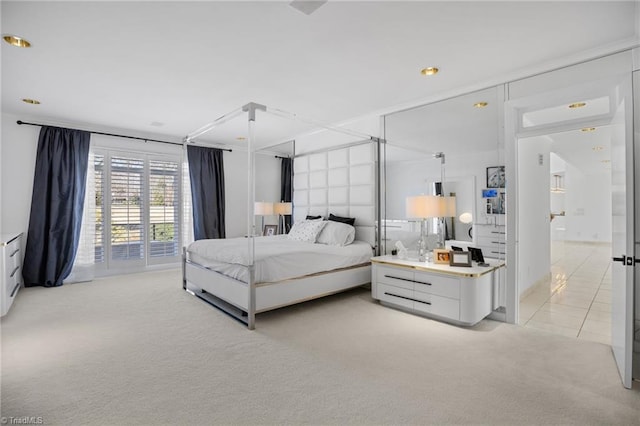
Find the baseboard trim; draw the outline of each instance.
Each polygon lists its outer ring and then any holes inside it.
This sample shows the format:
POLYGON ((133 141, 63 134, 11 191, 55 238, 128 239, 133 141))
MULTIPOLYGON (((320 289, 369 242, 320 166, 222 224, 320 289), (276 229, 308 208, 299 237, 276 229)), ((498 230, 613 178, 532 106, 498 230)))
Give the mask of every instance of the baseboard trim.
POLYGON ((544 283, 549 281, 551 278, 551 272, 549 272, 539 279, 531 286, 524 291, 519 297, 519 301, 521 301, 533 292, 534 292, 536 288, 544 283))

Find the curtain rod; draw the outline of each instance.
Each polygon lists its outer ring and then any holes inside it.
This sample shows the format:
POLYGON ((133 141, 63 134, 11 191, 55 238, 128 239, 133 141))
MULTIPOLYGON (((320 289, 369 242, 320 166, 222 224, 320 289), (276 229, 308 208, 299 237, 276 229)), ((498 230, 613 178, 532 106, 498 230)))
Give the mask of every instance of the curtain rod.
MULTIPOLYGON (((152 142, 168 144, 179 145, 183 146, 183 142, 172 142, 146 138, 124 135, 109 133, 94 131, 88 131, 89 133, 108 136, 140 140, 147 142, 152 142)), ((58 126, 52 126, 44 124, 33 123, 17 120, 17 124, 20 125, 45 126, 61 128, 58 126)), ((215 147, 215 149, 219 149, 225 151, 232 152, 232 149, 228 149, 215 147)))

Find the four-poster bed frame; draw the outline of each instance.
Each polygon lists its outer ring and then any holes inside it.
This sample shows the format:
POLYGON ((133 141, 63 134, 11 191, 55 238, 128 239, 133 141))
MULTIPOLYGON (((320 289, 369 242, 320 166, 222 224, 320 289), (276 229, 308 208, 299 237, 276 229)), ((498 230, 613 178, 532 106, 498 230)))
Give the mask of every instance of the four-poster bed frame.
POLYGON ((266 283, 257 283, 255 273, 255 242, 253 237, 256 233, 254 217, 255 185, 255 140, 254 129, 257 110, 351 136, 356 142, 294 156, 293 207, 293 221, 304 220, 308 214, 328 217, 330 213, 356 218, 356 239, 368 242, 372 248, 372 255, 376 254, 380 244, 380 237, 377 231, 380 214, 380 162, 381 140, 371 136, 302 119, 296 115, 254 103, 249 103, 241 108, 223 116, 186 136, 184 140, 185 145, 200 136, 243 113, 247 114, 248 135, 247 142, 248 203, 247 216, 248 281, 243 282, 214 271, 192 261, 185 246, 183 250, 182 269, 183 289, 223 310, 245 324, 251 330, 255 328, 255 314, 343 291, 372 282, 370 262, 282 281, 266 283))

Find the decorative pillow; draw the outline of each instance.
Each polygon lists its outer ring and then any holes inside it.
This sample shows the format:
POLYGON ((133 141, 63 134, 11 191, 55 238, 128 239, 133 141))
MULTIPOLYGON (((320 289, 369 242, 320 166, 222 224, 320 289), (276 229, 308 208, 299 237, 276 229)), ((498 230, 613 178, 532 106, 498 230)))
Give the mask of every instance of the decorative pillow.
POLYGON ((288 239, 305 242, 315 243, 319 233, 325 227, 326 221, 319 220, 315 220, 311 221, 303 220, 305 221, 295 222, 293 226, 290 231, 287 235, 288 239))
POLYGON ((338 246, 345 246, 352 243, 355 237, 355 228, 349 224, 333 221, 326 221, 326 224, 319 234, 316 242, 322 244, 338 246))
POLYGON ((355 218, 342 217, 331 214, 330 213, 328 221, 332 221, 339 222, 348 224, 352 226, 354 226, 355 220, 355 218))
POLYGON ((306 220, 322 220, 322 216, 318 215, 317 216, 311 215, 307 215, 306 218, 306 220))

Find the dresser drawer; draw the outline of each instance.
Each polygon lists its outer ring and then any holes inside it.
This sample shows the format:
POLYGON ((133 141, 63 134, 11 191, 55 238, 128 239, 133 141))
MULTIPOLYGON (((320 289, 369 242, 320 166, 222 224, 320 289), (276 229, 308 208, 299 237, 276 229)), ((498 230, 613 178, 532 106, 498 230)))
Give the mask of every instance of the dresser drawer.
POLYGON ((416 271, 415 274, 415 290, 418 292, 432 294, 457 299, 460 297, 460 283, 458 278, 456 278, 439 275, 430 274, 416 271))
POLYGON ((377 293, 379 300, 384 301, 408 308, 413 310, 414 306, 414 292, 415 291, 379 283, 377 285, 377 293))
POLYGON ((412 290, 414 289, 414 274, 413 270, 409 269, 385 267, 386 266, 377 266, 377 282, 412 290))
POLYGON ((20 240, 21 239, 17 238, 7 245, 4 249, 4 253, 5 259, 4 258, 5 270, 9 272, 6 273, 10 274, 14 269, 14 268, 20 265, 21 254, 20 253, 20 240))
POLYGON ((477 238, 488 237, 505 239, 506 235, 506 230, 504 226, 484 225, 474 225, 474 231, 477 238))
POLYGON ((493 246, 506 245, 506 239, 503 238, 505 237, 495 236, 485 236, 481 237, 477 237, 477 245, 484 246, 493 246))
POLYGON ((484 257, 489 258, 504 258, 506 254, 506 247, 504 246, 490 247, 492 246, 478 246, 482 251, 484 257))
POLYGON ((459 300, 419 292, 415 292, 415 297, 416 301, 414 304, 414 309, 421 312, 435 315, 454 320, 459 320, 460 316, 459 312, 460 308, 459 300))

